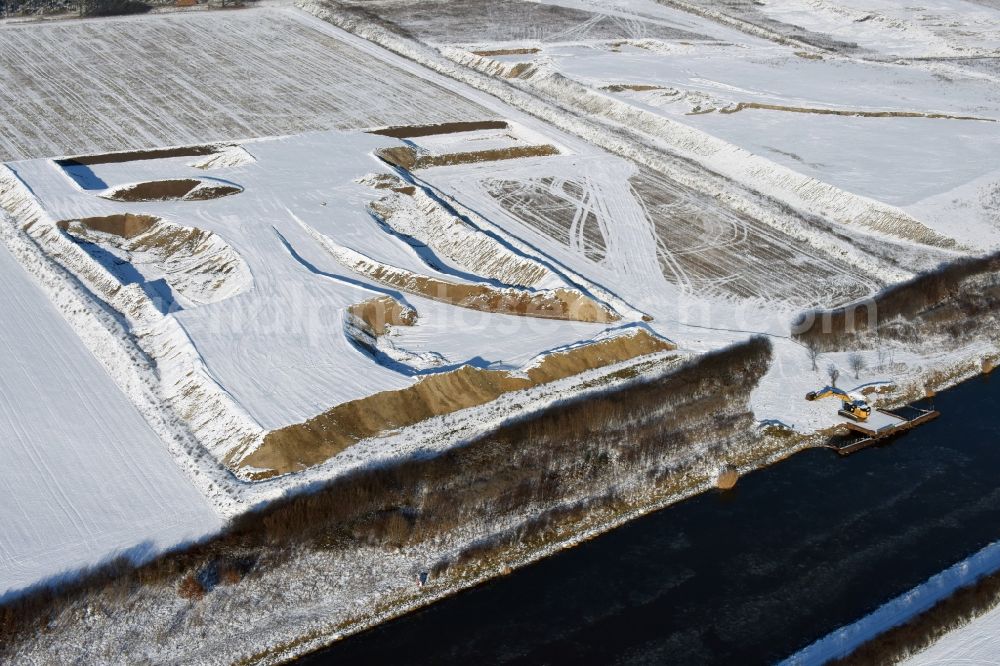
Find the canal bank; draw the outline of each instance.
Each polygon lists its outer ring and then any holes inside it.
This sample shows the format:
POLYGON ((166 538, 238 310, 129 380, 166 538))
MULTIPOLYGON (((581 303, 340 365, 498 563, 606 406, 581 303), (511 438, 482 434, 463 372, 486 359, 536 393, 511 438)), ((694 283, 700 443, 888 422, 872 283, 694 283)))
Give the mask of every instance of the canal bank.
POLYGON ((1000 538, 1000 479, 1000 448, 992 412, 1000 401, 1000 382, 979 377, 939 395, 935 402, 943 417, 892 442, 842 459, 828 450, 810 450, 741 480, 733 492, 705 494, 635 521, 608 534, 418 612, 359 635, 301 661, 305 664, 343 663, 354 660, 370 663, 458 664, 476 660, 492 663, 708 663, 737 658, 742 663, 770 663, 781 659, 835 630, 871 613, 885 603, 1000 538))

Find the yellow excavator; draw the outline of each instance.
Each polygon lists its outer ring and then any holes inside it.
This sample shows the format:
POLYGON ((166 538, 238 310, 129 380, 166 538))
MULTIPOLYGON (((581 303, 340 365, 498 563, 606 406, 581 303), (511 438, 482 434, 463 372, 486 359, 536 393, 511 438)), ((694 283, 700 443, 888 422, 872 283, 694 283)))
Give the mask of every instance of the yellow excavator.
POLYGON ((862 422, 867 420, 871 413, 871 406, 862 398, 857 398, 838 388, 828 386, 821 390, 814 392, 810 392, 806 394, 806 399, 812 401, 834 396, 838 398, 842 401, 842 408, 838 412, 842 415, 862 422))

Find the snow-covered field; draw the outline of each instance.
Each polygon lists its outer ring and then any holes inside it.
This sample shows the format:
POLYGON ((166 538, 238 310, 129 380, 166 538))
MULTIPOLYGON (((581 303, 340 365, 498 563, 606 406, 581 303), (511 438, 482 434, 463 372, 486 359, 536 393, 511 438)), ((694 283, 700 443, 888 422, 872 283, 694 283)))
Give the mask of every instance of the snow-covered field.
MULTIPOLYGON (((1000 122, 1000 73, 962 61, 873 58, 775 43, 648 0, 632 0, 609 7, 589 0, 548 0, 547 4, 592 12, 591 16, 615 20, 622 29, 620 38, 573 31, 515 40, 487 31, 471 35, 463 47, 476 53, 523 48, 534 52, 486 56, 484 60, 530 68, 515 77, 526 86, 550 93, 559 76, 581 84, 594 94, 578 108, 602 117, 620 119, 632 108, 642 122, 629 124, 731 176, 819 214, 827 204, 803 194, 809 180, 789 178, 789 170, 833 187, 827 196, 880 202, 896 212, 908 214, 942 235, 981 251, 1000 246, 1000 217, 995 202, 1000 182, 1000 122), (657 125, 653 118, 662 118, 711 135, 679 141, 673 125, 657 125), (692 30, 695 37, 655 37, 656 26, 692 30)), ((916 44, 928 45, 914 26, 891 17, 905 12, 928 32, 944 34, 956 53, 997 56, 1000 37, 1000 9, 955 2, 921 12, 885 5, 887 18, 849 26, 851 33, 900 31, 916 44), (947 28, 970 23, 970 30, 947 28)), ((825 18, 809 29, 832 35, 856 10, 833 11, 837 3, 804 2, 767 4, 761 11, 780 13, 800 4, 803 14, 825 18)), ((462 58, 453 44, 446 41, 441 51, 454 58, 462 58)), ((859 16, 876 16, 870 11, 857 9, 859 16)), ((939 55, 934 49, 919 56, 939 55)), ((878 41, 889 50, 892 42, 878 41)))
POLYGON ((0 115, 4 121, 0 139, 0 161, 281 135, 317 130, 478 119, 491 116, 478 105, 401 71, 397 66, 373 59, 330 34, 329 25, 278 6, 246 12, 165 14, 145 17, 0 25, 0 115))
POLYGON ((996 4, 988 0, 936 0, 915 6, 882 0, 767 0, 760 3, 759 11, 770 18, 830 36, 885 56, 923 57, 953 57, 996 56, 1000 48, 1000 19, 996 4))
MULTIPOLYGON (((0 592, 133 548, 156 549, 202 534, 254 503, 355 468, 449 446, 574 394, 604 389, 633 359, 610 357, 546 383, 523 384, 552 358, 646 335, 663 360, 717 349, 759 333, 772 338, 776 358, 750 401, 757 419, 808 434, 840 423, 832 401, 807 403, 803 395, 826 384, 826 363, 841 367, 843 388, 921 387, 924 376, 995 352, 986 343, 922 354, 899 344, 862 352, 866 367, 853 377, 846 353, 826 353, 817 369, 788 331, 797 312, 849 303, 946 260, 1000 246, 1000 77, 953 62, 900 60, 779 43, 651 0, 503 2, 483 15, 474 0, 449 5, 430 17, 393 0, 370 3, 428 44, 351 23, 351 33, 288 6, 0 27, 0 217, 10 254, 0 243, 0 272, 13 287, 1 294, 3 357, 0 445, 10 463, 0 475, 0 488, 13 499, 1 511, 0 592), (443 377, 443 388, 413 409, 415 421, 385 419, 376 405, 443 377), (334 455, 293 448, 331 425, 349 442, 334 455), (102 152, 208 143, 187 155, 94 156, 102 152), (385 328, 357 313, 381 298, 402 313, 385 328), (484 398, 467 406, 449 378, 490 377, 474 387, 484 398), (284 434, 290 450, 280 466, 264 454, 284 434), (445 127, 371 133, 373 127, 441 124, 445 127), (489 393, 505 380, 521 388, 489 393)), ((965 56, 995 50, 993 21, 1000 12, 981 5, 969 35, 945 29, 923 14, 903 26, 902 54, 928 31, 965 56)), ((760 7, 783 22, 820 1, 760 7)), ((873 44, 895 14, 862 22, 873 44)), ((841 40, 829 17, 805 27, 841 40)))
POLYGON ((0 440, 3 448, 0 481, 0 597, 7 591, 27 587, 40 579, 98 563, 120 552, 140 559, 183 541, 199 538, 220 527, 223 521, 211 504, 188 479, 157 436, 41 290, 1 243, 0 270, 4 287, 0 293, 0 363, 0 440))

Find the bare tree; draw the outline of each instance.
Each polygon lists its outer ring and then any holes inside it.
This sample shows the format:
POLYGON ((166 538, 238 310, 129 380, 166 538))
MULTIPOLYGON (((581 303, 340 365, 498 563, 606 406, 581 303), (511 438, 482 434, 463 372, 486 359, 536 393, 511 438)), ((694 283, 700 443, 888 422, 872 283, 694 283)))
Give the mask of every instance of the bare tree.
POLYGON ((876 369, 880 372, 884 370, 886 366, 886 363, 889 357, 889 352, 883 345, 881 340, 878 340, 876 349, 877 359, 877 364, 876 369))
POLYGON ((867 363, 863 356, 859 353, 856 352, 849 354, 848 359, 849 367, 853 370, 856 381, 859 378, 860 372, 867 367, 867 363))
POLYGON ((836 387, 836 383, 840 375, 839 369, 832 363, 827 366, 827 374, 830 380, 832 387, 836 387))
POLYGON ((821 352, 818 343, 814 340, 809 340, 805 345, 806 352, 811 362, 812 370, 817 372, 818 368, 818 361, 821 355, 821 352))

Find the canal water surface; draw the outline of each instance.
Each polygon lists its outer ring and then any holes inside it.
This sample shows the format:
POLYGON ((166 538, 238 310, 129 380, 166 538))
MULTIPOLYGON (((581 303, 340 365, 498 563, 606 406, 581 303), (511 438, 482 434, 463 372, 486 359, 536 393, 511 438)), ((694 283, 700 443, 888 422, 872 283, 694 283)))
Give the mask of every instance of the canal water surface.
POLYGON ((410 615, 341 642, 300 662, 309 666, 325 664, 630 664, 773 663, 859 617, 1000 538, 1000 376, 974 379, 935 398, 943 417, 903 435, 891 444, 840 458, 830 450, 809 450, 743 479, 732 492, 709 492, 637 520, 593 540, 410 615))

